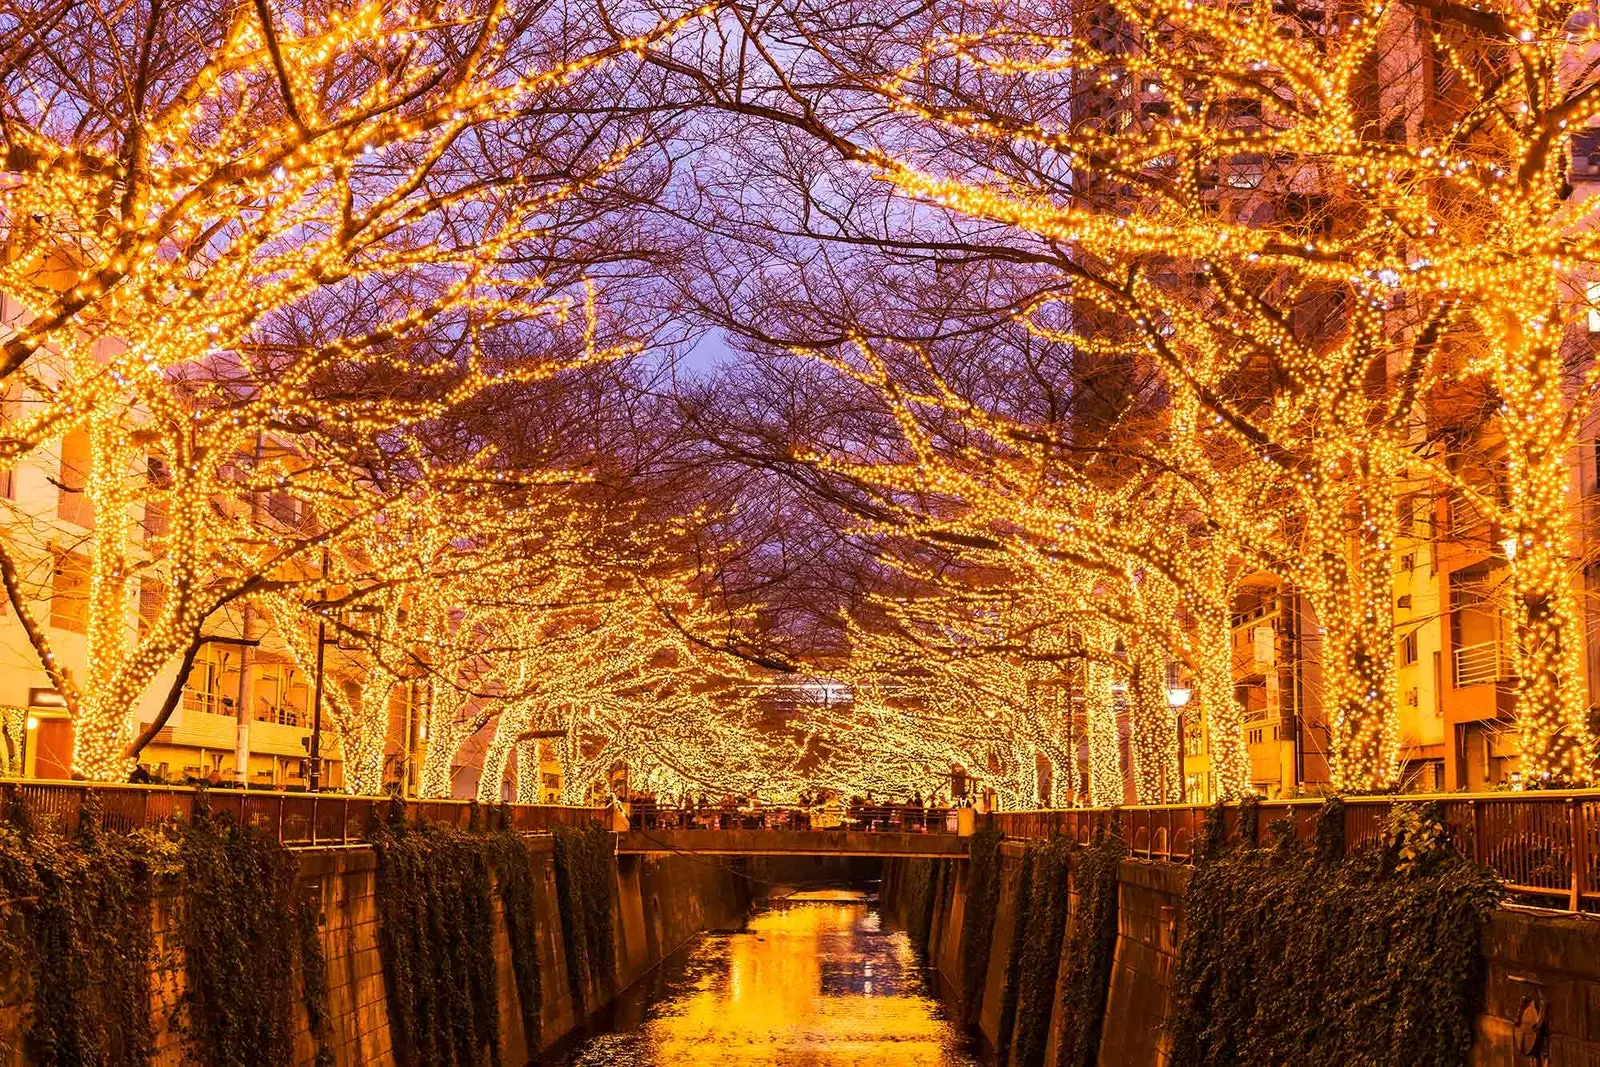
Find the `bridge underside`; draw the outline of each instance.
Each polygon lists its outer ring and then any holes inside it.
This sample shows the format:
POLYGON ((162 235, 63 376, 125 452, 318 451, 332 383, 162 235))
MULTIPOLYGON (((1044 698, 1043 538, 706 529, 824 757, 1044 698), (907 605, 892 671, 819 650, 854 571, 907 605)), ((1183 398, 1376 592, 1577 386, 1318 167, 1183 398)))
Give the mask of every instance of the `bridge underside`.
POLYGON ((968 839, 949 834, 894 833, 890 832, 775 830, 749 829, 681 830, 631 830, 617 834, 618 854, 651 854, 688 853, 711 855, 792 856, 831 855, 916 858, 964 858, 968 852, 968 839))

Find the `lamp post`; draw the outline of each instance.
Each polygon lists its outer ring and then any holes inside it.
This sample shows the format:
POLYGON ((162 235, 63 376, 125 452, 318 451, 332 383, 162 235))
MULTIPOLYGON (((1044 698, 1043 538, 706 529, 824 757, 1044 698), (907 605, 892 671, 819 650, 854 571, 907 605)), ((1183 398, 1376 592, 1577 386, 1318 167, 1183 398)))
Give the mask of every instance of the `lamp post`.
POLYGON ((1167 687, 1167 701, 1176 713, 1178 778, 1177 785, 1178 803, 1186 803, 1186 789, 1185 714, 1183 710, 1191 699, 1192 692, 1189 688, 1179 685, 1174 677, 1167 687))

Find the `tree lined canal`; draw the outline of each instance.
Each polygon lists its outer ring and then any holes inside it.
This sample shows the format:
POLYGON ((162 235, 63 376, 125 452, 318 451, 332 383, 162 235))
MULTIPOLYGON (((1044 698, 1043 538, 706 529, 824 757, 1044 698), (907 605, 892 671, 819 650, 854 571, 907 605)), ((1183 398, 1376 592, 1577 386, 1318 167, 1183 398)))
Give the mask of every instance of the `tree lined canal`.
POLYGON ((827 890, 799 894, 758 907, 741 931, 710 933, 689 949, 674 956, 623 997, 601 1029, 545 1062, 554 1067, 976 1067, 982 1062, 937 999, 905 934, 885 929, 875 903, 855 890, 827 890))

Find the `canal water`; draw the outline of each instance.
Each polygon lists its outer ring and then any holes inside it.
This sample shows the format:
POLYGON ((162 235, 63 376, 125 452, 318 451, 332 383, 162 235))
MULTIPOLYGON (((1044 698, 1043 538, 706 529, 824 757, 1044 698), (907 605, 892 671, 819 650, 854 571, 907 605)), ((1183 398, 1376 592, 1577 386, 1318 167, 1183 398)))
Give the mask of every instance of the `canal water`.
POLYGON ((971 1067, 982 1062, 948 1018, 905 934, 884 928, 875 903, 859 891, 825 890, 797 894, 759 907, 740 931, 713 933, 668 960, 627 993, 588 1035, 544 1062, 553 1067, 971 1067))

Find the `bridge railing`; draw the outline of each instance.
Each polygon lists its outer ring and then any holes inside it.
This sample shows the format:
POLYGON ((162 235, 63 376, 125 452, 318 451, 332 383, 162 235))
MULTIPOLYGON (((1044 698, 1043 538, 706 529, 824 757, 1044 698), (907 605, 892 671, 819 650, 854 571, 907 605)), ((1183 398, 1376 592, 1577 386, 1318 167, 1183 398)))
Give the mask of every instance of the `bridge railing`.
MULTIPOLYGON (((73 782, 46 782, 31 780, 0 780, 0 795, 8 808, 18 805, 33 825, 69 834, 77 829, 92 792, 103 826, 123 831, 156 827, 193 818, 200 790, 191 787, 73 782)), ((391 798, 322 793, 314 794, 220 788, 205 791, 210 810, 231 816, 241 824, 259 828, 289 846, 329 846, 361 843, 371 819, 384 813, 391 798)), ((600 808, 547 805, 479 805, 472 801, 407 799, 407 815, 416 822, 469 827, 475 822, 486 829, 508 828, 521 832, 547 832, 559 825, 580 826, 602 822, 607 812, 600 808)))
MULTIPOLYGON (((1528 902, 1573 911, 1600 911, 1600 790, 1476 794, 1416 795, 1344 799, 1342 838, 1346 854, 1386 843, 1391 812, 1396 805, 1435 802, 1441 807, 1447 841, 1457 850, 1497 873, 1511 893, 1528 902)), ((1000 812, 992 815, 992 824, 1011 838, 1069 837, 1087 845, 1099 827, 1115 819, 1133 857, 1192 864, 1204 832, 1208 807, 1180 805, 1000 812)), ((1312 799, 1261 802, 1255 809, 1255 837, 1264 843, 1273 839, 1272 825, 1279 822, 1300 841, 1312 840, 1323 801, 1312 799)), ((1225 840, 1239 842, 1247 828, 1240 824, 1246 809, 1233 804, 1223 808, 1225 840)))
POLYGON ((865 832, 955 834, 957 830, 956 814, 951 809, 890 805, 831 807, 826 805, 802 806, 765 806, 758 808, 728 808, 710 805, 681 807, 647 801, 635 801, 629 805, 630 822, 639 829, 733 829, 812 830, 838 829, 865 832))

